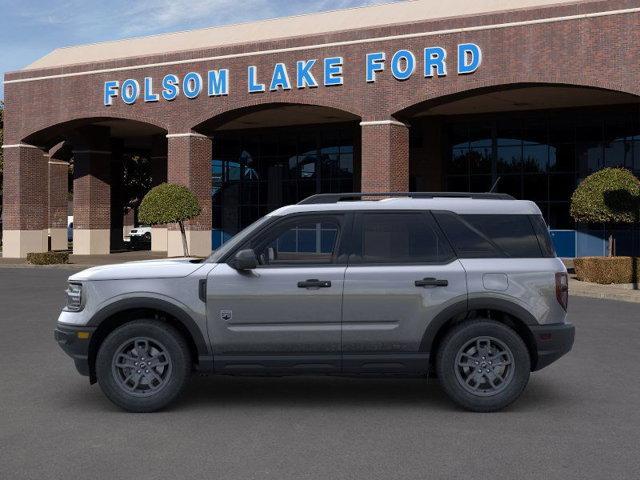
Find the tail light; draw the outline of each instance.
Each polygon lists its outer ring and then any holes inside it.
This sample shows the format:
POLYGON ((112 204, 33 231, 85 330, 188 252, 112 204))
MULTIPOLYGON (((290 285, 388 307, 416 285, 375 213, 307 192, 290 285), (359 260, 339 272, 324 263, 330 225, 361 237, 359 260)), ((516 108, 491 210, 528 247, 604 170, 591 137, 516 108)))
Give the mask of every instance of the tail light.
POLYGON ((556 297, 558 302, 566 312, 568 304, 569 289, 568 284, 568 276, 566 272, 559 272, 555 274, 556 297))

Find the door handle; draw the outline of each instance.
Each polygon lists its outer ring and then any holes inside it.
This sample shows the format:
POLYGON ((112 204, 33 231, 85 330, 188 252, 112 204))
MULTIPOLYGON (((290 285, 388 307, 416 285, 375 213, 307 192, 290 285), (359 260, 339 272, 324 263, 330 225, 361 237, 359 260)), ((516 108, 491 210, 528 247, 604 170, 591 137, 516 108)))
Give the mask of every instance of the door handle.
POLYGON ((430 277, 429 278, 425 278, 421 280, 415 280, 415 287, 444 287, 448 286, 448 280, 444 279, 438 279, 430 277))
POLYGON ((331 281, 324 281, 316 279, 309 279, 307 280, 298 282, 297 286, 299 287, 297 288, 327 288, 331 287, 331 281))

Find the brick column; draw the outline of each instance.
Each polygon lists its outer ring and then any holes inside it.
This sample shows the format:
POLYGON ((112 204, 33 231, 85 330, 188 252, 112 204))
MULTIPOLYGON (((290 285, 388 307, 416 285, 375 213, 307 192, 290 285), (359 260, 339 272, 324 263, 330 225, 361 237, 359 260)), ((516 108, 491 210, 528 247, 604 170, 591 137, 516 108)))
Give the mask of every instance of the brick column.
POLYGON ((108 129, 93 127, 79 132, 74 144, 73 156, 74 162, 74 191, 73 206, 74 216, 73 253, 80 255, 110 254, 111 204, 111 164, 112 154, 109 142, 108 129))
MULTIPOLYGON (((188 246, 190 255, 199 256, 208 256, 211 252, 212 206, 211 189, 211 172, 212 142, 210 138, 196 133, 189 133, 171 134, 167 135, 168 143, 168 183, 180 184, 188 187, 196 196, 202 208, 202 214, 186 224, 188 246)), ((169 225, 168 238, 168 257, 184 255, 180 233, 177 224, 169 225)))
POLYGON ((68 250, 67 224, 68 180, 69 163, 50 157, 48 163, 48 179, 49 217, 48 224, 51 241, 50 250, 68 250))
POLYGON ((4 162, 3 183, 3 242, 2 257, 7 258, 24 258, 30 252, 36 253, 48 251, 47 225, 48 221, 48 155, 36 146, 24 144, 3 145, 4 162))
POLYGON ((361 161, 362 165, 361 176, 361 192, 398 192, 409 190, 409 131, 407 125, 394 120, 385 120, 383 121, 364 121, 360 123, 362 131, 361 161))
MULTIPOLYGON (((150 161, 151 161, 151 166, 152 188, 167 181, 167 139, 163 136, 158 135, 153 137, 150 161)), ((160 226, 153 226, 151 234, 152 235, 151 250, 155 252, 166 252, 168 248, 167 240, 168 232, 166 225, 160 226)))

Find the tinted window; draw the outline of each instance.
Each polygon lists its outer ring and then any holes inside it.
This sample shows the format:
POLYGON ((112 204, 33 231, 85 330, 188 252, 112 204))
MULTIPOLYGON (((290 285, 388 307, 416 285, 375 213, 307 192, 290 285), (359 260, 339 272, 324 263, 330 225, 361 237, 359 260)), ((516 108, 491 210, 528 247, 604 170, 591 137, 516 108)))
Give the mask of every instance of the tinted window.
POLYGON ((315 219, 301 218, 298 220, 277 226, 253 244, 260 265, 322 264, 329 264, 334 262, 340 229, 340 225, 336 219, 322 218, 315 219))
POLYGON ((485 235, 489 239, 495 243, 503 252, 506 256, 518 258, 534 258, 542 256, 536 233, 527 215, 466 215, 462 218, 485 235))
POLYGON ((473 227, 456 214, 449 212, 436 212, 434 214, 438 222, 460 258, 478 258, 501 257, 506 256, 492 242, 488 240, 484 234, 473 227))
POLYGON ((545 256, 550 256, 547 251, 543 253, 536 230, 529 215, 458 215, 448 213, 437 215, 438 220, 461 258, 509 257, 516 258, 537 258, 545 256))
POLYGON ((542 251, 544 257, 555 257, 556 253, 550 236, 548 228, 542 216, 540 215, 530 215, 530 219, 537 236, 540 247, 542 251))
POLYGON ((446 241, 434 228, 431 217, 422 212, 414 213, 368 213, 360 215, 359 220, 361 234, 358 239, 362 263, 385 263, 389 264, 436 263, 445 262, 453 257, 453 253, 446 241))

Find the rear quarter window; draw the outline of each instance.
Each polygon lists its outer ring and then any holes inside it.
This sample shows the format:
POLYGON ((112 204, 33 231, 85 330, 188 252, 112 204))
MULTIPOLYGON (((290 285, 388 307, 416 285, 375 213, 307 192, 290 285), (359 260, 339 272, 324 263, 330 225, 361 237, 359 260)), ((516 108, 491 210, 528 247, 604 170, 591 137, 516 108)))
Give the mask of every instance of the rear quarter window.
POLYGON ((493 214, 469 215, 459 215, 449 212, 437 212, 435 216, 460 258, 494 258, 498 257, 519 258, 534 258, 551 257, 555 255, 542 218, 534 220, 535 215, 493 214))

